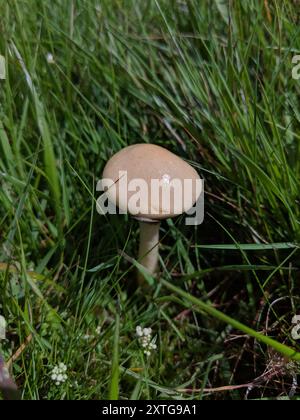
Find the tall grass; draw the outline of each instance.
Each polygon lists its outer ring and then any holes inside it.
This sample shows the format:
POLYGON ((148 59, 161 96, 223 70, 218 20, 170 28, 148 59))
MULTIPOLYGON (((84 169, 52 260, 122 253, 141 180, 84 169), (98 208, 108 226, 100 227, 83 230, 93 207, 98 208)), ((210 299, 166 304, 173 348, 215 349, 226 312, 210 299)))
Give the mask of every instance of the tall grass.
MULTIPOLYGON (((271 347, 287 356, 299 351, 299 345, 291 339, 292 317, 299 312, 299 180, 300 170, 299 113, 300 83, 292 78, 292 57, 300 51, 297 3, 290 1, 108 0, 0 1, 0 54, 6 57, 7 75, 0 83, 0 235, 0 311, 8 321, 7 341, 1 345, 24 398, 164 398, 244 398, 242 389, 220 394, 206 389, 252 382, 278 359, 271 347), (139 142, 162 144, 194 165, 206 182, 206 212, 204 224, 194 229, 186 227, 181 218, 162 224, 161 276, 146 292, 135 287, 137 225, 125 216, 103 218, 95 214, 96 183, 108 158, 122 147, 139 142), (146 361, 135 337, 135 326, 151 326, 157 337, 158 350, 146 361), (69 380, 58 388, 51 380, 49 372, 59 361, 68 365, 69 380)), ((262 389, 260 381, 250 395, 259 398, 288 394, 291 373, 297 374, 299 366, 280 357, 282 390, 272 379, 267 389, 262 389)))

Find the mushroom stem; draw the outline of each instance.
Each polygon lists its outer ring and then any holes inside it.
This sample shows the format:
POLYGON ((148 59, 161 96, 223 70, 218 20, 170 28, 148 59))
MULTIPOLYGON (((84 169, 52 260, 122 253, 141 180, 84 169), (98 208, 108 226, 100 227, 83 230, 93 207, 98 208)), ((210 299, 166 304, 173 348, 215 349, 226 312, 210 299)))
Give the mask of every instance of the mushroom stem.
MULTIPOLYGON (((157 269, 159 249, 158 250, 159 240, 159 234, 160 222, 150 222, 140 221, 140 236, 139 255, 138 259, 139 263, 143 265, 151 275, 154 275, 157 269)), ((139 274, 138 278, 141 282, 143 279, 143 275, 139 274)))

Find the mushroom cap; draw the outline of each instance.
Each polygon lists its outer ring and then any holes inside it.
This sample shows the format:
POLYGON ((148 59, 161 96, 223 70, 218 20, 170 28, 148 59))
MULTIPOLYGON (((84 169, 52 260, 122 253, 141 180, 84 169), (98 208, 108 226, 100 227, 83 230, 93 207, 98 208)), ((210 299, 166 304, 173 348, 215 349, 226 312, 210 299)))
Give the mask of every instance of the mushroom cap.
POLYGON ((179 157, 162 147, 151 144, 136 144, 124 148, 115 154, 107 163, 104 169, 103 178, 112 180, 113 184, 106 192, 108 200, 124 212, 128 212, 138 218, 150 221, 154 221, 179 215, 191 209, 201 194, 202 188, 202 183, 197 171, 179 157))

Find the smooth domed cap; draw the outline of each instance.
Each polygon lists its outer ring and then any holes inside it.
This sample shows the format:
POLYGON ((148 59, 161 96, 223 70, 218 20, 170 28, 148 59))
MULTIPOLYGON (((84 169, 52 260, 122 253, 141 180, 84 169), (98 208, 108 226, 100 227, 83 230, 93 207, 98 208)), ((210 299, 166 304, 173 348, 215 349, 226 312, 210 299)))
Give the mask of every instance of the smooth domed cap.
POLYGON ((104 169, 103 178, 112 180, 114 184, 106 193, 110 201, 117 206, 124 212, 128 212, 137 217, 154 220, 162 219, 179 215, 191 209, 201 194, 202 188, 202 184, 199 175, 190 165, 180 158, 162 147, 151 144, 136 144, 125 148, 118 152, 109 160, 104 169))

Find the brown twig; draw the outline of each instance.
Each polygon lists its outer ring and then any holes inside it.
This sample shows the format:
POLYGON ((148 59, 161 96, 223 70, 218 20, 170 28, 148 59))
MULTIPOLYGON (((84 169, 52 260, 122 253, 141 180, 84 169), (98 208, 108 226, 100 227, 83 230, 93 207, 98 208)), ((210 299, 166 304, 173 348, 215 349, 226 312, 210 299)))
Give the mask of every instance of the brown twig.
POLYGON ((264 4, 266 12, 267 18, 270 23, 272 23, 272 18, 270 10, 268 3, 268 0, 264 0, 264 4))
POLYGON ((23 352, 32 340, 33 337, 31 333, 25 340, 22 344, 12 356, 8 361, 7 363, 7 367, 10 368, 14 362, 18 359, 23 352))
POLYGON ((253 384, 251 383, 246 383, 248 384, 234 385, 226 386, 214 388, 192 389, 186 388, 188 389, 180 389, 182 388, 176 389, 177 392, 184 393, 206 392, 210 392, 214 393, 221 392, 225 392, 234 390, 239 389, 252 387, 253 384))

